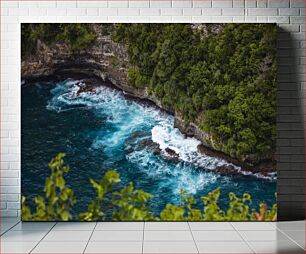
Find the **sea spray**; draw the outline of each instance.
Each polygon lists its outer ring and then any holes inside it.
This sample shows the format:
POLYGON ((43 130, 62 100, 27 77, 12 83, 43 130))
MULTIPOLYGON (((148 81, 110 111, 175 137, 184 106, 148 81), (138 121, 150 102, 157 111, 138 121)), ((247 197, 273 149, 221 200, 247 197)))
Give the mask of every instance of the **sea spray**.
MULTIPOLYGON (((136 187, 152 193, 154 197, 151 204, 154 211, 159 211, 167 203, 179 203, 179 192, 184 189, 188 194, 193 194, 201 205, 201 196, 216 188, 220 187, 224 192, 220 202, 225 202, 229 191, 233 191, 239 194, 246 192, 255 194, 254 205, 264 199, 273 202, 275 197, 263 191, 267 188, 273 188, 274 183, 255 176, 227 176, 221 175, 213 170, 218 166, 231 165, 224 160, 204 155, 198 152, 197 147, 200 142, 194 138, 185 137, 179 130, 173 127, 174 117, 149 104, 140 102, 126 97, 121 91, 105 86, 94 86, 89 89, 79 89, 83 81, 68 80, 55 84, 51 90, 45 106, 47 110, 53 112, 55 119, 64 119, 66 124, 63 131, 63 125, 59 124, 58 132, 62 133, 64 145, 67 143, 67 155, 73 150, 72 156, 81 156, 85 161, 80 165, 70 163, 75 169, 79 177, 83 178, 86 183, 89 175, 97 175, 93 178, 98 179, 108 169, 115 169, 120 173, 123 185, 132 180, 136 187), (81 132, 69 125, 69 118, 73 119, 82 125, 86 132, 81 132), (178 161, 167 157, 167 148, 175 152, 178 156, 178 161), (87 122, 83 121, 83 114, 90 116, 85 118, 87 122), (76 142, 81 144, 78 148, 76 142), (100 160, 100 164, 95 163, 100 160)), ((78 186, 78 182, 71 178, 70 184, 78 186)), ((79 186, 80 190, 89 191, 88 187, 79 186)), ((52 128, 57 128, 57 122, 52 122, 52 128)), ((47 122, 48 115, 44 115, 47 122)), ((236 167, 237 172, 241 169, 236 167)))

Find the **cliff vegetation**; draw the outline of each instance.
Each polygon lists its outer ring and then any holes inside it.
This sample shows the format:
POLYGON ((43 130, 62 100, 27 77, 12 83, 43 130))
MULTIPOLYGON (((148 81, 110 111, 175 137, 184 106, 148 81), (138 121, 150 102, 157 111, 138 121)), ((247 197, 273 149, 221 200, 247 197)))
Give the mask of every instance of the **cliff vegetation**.
POLYGON ((254 161, 264 159, 271 158, 275 150, 276 136, 276 26, 272 24, 227 24, 223 25, 215 24, 201 25, 179 24, 121 24, 114 26, 113 39, 117 42, 124 43, 127 47, 130 61, 133 66, 128 70, 128 80, 130 85, 139 88, 148 88, 150 92, 159 98, 165 107, 172 108, 185 124, 194 123, 203 131, 209 134, 206 142, 216 149, 244 161, 249 159, 254 161))
POLYGON ((89 24, 78 24, 44 23, 35 23, 31 24, 22 24, 21 33, 21 43, 22 57, 25 57, 27 55, 36 53, 38 40, 50 45, 56 42, 62 42, 67 44, 72 52, 78 51, 87 47, 96 39, 96 34, 92 30, 89 24))
MULTIPOLYGON (((81 50, 86 50, 85 61, 98 63, 101 68, 103 75, 124 90, 137 95, 142 94, 141 98, 156 98, 159 106, 174 112, 176 116, 185 126, 192 125, 197 127, 203 134, 201 140, 209 147, 243 161, 255 165, 264 160, 273 161, 276 147, 276 26, 272 24, 22 24, 22 58, 33 57, 39 49, 39 45, 43 44, 51 48, 55 43, 64 45, 65 51, 58 47, 53 50, 53 56, 57 51, 58 62, 65 62, 65 58, 79 54, 81 50), (128 62, 122 60, 127 50, 128 62)), ((35 69, 42 69, 41 73, 49 73, 52 66, 52 57, 46 57, 49 51, 43 51, 35 61, 23 61, 22 70, 28 75, 35 72, 35 69)))

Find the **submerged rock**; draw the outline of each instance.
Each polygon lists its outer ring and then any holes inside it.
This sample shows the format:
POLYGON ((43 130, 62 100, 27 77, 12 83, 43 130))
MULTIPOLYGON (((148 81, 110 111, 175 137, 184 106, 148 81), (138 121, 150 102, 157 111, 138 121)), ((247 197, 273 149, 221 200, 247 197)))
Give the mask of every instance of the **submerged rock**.
POLYGON ((145 139, 147 140, 143 140, 141 143, 141 145, 152 150, 154 155, 160 155, 162 150, 160 148, 159 144, 158 144, 154 142, 150 139, 145 139))
POLYGON ((164 158, 167 158, 165 159, 170 160, 174 162, 178 162, 180 161, 179 154, 177 153, 172 149, 168 147, 167 147, 162 154, 164 158))
POLYGON ((79 87, 79 89, 76 94, 76 96, 78 96, 82 93, 94 93, 95 91, 96 86, 97 82, 97 80, 95 79, 84 79, 86 80, 82 80, 75 85, 79 87))
MULTIPOLYGON (((36 54, 25 57, 23 57, 21 64, 21 75, 24 82, 36 78, 41 78, 49 76, 70 77, 86 76, 83 82, 78 83, 79 89, 73 96, 80 96, 81 93, 93 93, 95 89, 96 83, 90 81, 92 76, 105 83, 109 83, 116 88, 124 91, 125 95, 131 97, 152 102, 157 106, 171 114, 175 114, 174 127, 177 128, 188 137, 194 137, 204 144, 198 147, 198 151, 206 155, 222 159, 239 166, 247 171, 257 173, 276 172, 276 165, 274 157, 268 154, 265 158, 260 158, 260 160, 252 155, 249 155, 243 158, 233 158, 222 152, 218 151, 218 146, 210 135, 199 128, 196 123, 184 123, 183 119, 170 107, 165 107, 157 96, 149 92, 148 88, 140 89, 128 85, 127 76, 128 70, 131 66, 128 57, 127 46, 113 41, 111 35, 108 30, 109 25, 93 24, 91 25, 97 36, 96 40, 87 48, 78 52, 72 52, 66 42, 61 42, 51 45, 47 45, 40 41, 38 42, 36 54)), ((210 32, 216 34, 222 32, 224 25, 220 24, 191 24, 193 30, 200 33, 202 39, 206 37, 210 32)), ((143 145, 153 150, 154 154, 161 154, 162 151, 158 144, 154 144, 152 140, 144 140, 143 145)), ((170 148, 166 148, 162 155, 168 159, 179 161, 179 155, 170 148)), ((265 64, 261 67, 264 72, 271 63, 271 59, 265 59, 265 64)), ((229 171, 223 168, 222 171, 229 171)))
POLYGON ((179 158, 179 154, 177 153, 172 149, 168 147, 165 149, 165 152, 169 155, 174 158, 178 158, 177 159, 179 158))
POLYGON ((232 165, 221 165, 223 166, 219 166, 215 168, 215 171, 221 174, 222 175, 239 175, 239 171, 232 165))

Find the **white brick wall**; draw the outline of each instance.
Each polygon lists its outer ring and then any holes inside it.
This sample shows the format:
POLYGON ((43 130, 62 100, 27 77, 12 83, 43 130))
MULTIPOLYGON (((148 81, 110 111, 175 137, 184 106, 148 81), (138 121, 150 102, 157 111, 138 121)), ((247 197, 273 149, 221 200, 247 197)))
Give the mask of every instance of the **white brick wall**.
MULTIPOLYGON (((277 22, 281 28, 278 41, 279 47, 278 51, 279 57, 279 140, 280 168, 278 193, 282 208, 294 204, 286 202, 291 198, 285 192, 301 194, 302 186, 293 190, 289 189, 286 183, 291 176, 303 177, 304 155, 299 153, 293 156, 287 156, 297 149, 293 144, 301 146, 303 135, 303 130, 300 122, 302 113, 297 102, 296 98, 302 98, 305 78, 305 45, 304 41, 305 35, 305 4, 304 0, 151 0, 142 0, 60 1, 15 1, 1 0, 1 7, 1 135, 1 216, 19 216, 20 186, 20 26, 20 22, 256 22, 277 22)), ((304 148, 300 147, 299 151, 304 148)))

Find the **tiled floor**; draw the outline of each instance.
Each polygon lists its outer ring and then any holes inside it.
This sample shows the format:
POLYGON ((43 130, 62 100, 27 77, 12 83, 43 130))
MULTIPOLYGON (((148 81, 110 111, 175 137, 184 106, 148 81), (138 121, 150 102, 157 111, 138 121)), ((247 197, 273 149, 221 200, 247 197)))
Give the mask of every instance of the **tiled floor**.
POLYGON ((269 223, 239 222, 231 223, 225 222, 201 222, 176 222, 172 223, 166 222, 120 222, 78 223, 47 223, 43 222, 29 223, 23 223, 15 218, 1 218, 1 253, 288 253, 305 253, 305 221, 269 223))

